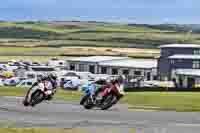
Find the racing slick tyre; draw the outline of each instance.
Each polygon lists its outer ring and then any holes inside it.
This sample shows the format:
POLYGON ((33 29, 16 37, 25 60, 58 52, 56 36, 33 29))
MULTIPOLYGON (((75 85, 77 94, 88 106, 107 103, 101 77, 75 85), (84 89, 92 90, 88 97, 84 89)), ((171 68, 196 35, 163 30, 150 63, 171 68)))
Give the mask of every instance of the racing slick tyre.
POLYGON ((103 99, 101 107, 102 110, 106 110, 113 106, 114 102, 115 100, 116 102, 117 96, 112 93, 111 93, 103 99))
POLYGON ((93 104, 91 99, 90 96, 86 96, 88 97, 84 97, 84 99, 83 103, 82 103, 85 109, 92 109, 94 105, 93 104))
POLYGON ((38 90, 32 94, 31 99, 30 105, 33 107, 37 104, 38 104, 44 100, 45 99, 45 95, 42 91, 38 90))

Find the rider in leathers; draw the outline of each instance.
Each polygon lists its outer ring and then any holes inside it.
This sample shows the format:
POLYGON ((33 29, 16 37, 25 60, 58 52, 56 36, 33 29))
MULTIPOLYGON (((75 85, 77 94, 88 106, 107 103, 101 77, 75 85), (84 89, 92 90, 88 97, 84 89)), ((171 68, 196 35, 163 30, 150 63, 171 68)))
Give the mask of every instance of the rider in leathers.
MULTIPOLYGON (((36 83, 33 84, 32 88, 37 85, 39 85, 37 84, 43 81, 48 81, 52 84, 53 90, 52 91, 52 95, 49 95, 47 98, 47 100, 51 100, 53 95, 56 93, 57 85, 57 75, 53 73, 50 74, 46 76, 44 76, 38 79, 36 83)), ((46 89, 48 89, 47 87, 46 89)))
MULTIPOLYGON (((107 89, 111 87, 115 87, 115 89, 117 89, 120 94, 117 98, 117 101, 121 99, 125 94, 124 89, 123 77, 121 76, 120 76, 116 78, 111 80, 110 83, 109 83, 105 86, 99 89, 96 93, 103 92, 104 94, 103 95, 106 93, 107 93, 106 90, 107 89)), ((103 102, 105 97, 103 96, 103 98, 100 94, 100 97, 97 98, 103 102)))

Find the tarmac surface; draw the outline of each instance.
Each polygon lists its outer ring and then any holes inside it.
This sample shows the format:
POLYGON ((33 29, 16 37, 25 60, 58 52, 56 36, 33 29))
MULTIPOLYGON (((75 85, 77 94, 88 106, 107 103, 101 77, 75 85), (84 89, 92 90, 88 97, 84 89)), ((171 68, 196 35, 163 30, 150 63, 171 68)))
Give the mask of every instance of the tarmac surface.
POLYGON ((21 104, 22 102, 22 98, 10 97, 0 97, 0 127, 23 127, 29 127, 62 128, 69 129, 80 128, 86 129, 92 132, 102 132, 103 129, 108 129, 113 130, 113 132, 125 133, 129 133, 130 130, 135 129, 137 133, 200 133, 200 113, 190 112, 182 112, 184 113, 177 112, 161 111, 163 112, 153 111, 129 111, 127 105, 120 105, 118 104, 111 108, 110 110, 104 111, 98 109, 86 110, 81 106, 77 103, 73 102, 57 101, 52 101, 44 102, 38 105, 33 108, 29 107, 25 107, 21 104))

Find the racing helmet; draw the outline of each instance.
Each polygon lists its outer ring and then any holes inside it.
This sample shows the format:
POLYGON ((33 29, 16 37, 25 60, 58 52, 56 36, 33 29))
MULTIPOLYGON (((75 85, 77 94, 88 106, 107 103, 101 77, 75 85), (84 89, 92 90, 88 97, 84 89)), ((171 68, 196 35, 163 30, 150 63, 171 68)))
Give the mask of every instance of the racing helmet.
POLYGON ((51 73, 50 72, 49 77, 55 80, 57 80, 57 74, 55 73, 51 73))
POLYGON ((116 82, 116 78, 115 77, 111 77, 108 79, 110 83, 115 84, 116 82))
POLYGON ((101 85, 103 85, 107 84, 107 81, 104 79, 99 79, 93 82, 93 83, 101 85))
POLYGON ((115 76, 117 77, 112 77, 110 80, 110 81, 112 84, 119 83, 119 84, 123 83, 123 77, 121 76, 115 76))

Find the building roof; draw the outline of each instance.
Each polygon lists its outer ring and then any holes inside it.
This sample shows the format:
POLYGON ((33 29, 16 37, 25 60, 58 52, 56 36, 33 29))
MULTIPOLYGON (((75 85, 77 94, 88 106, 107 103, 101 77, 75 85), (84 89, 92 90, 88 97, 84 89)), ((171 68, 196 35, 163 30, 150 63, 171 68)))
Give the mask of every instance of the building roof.
POLYGON ((100 65, 105 66, 120 67, 136 68, 156 68, 157 66, 157 60, 153 59, 133 59, 129 58, 127 59, 117 60, 102 62, 101 61, 100 65))
POLYGON ((161 48, 200 48, 200 45, 198 44, 167 44, 169 45, 163 45, 159 47, 161 48))
POLYGON ((176 69, 175 73, 178 75, 192 76, 200 76, 200 69, 176 69))
POLYGON ((88 57, 82 57, 70 59, 67 61, 71 61, 86 62, 92 62, 96 63, 101 62, 113 60, 119 60, 129 58, 127 57, 123 57, 109 56, 90 56, 88 57))
POLYGON ((178 55, 174 55, 167 57, 170 59, 200 59, 200 55, 188 55, 176 54, 178 55))

